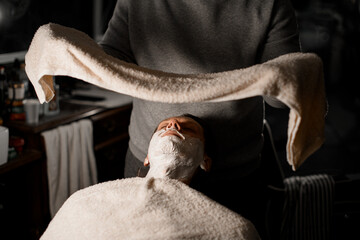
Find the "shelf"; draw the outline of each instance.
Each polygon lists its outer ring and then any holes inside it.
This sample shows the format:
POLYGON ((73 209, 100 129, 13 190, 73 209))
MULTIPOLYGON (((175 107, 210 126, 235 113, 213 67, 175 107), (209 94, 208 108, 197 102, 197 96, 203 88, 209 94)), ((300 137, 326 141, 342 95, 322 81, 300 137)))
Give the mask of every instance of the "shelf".
POLYGON ((13 159, 2 165, 0 165, 0 175, 6 173, 23 166, 33 162, 36 161, 41 160, 42 154, 40 151, 31 149, 26 149, 28 150, 25 150, 18 156, 14 159, 13 159))
POLYGON ((5 123, 6 126, 19 132, 30 134, 36 134, 46 130, 54 128, 60 125, 66 124, 75 121, 92 116, 96 114, 105 110, 105 109, 101 107, 77 104, 60 101, 60 113, 52 116, 41 116, 37 124, 28 124, 24 121, 10 121, 5 123))

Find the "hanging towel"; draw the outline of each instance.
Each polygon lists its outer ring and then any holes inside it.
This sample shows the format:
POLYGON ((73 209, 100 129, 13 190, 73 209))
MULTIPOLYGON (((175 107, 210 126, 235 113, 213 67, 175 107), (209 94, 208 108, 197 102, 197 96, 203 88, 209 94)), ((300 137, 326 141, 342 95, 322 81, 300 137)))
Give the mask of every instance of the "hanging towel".
POLYGON ((93 140, 92 121, 85 119, 70 124, 58 127, 55 129, 43 132, 42 135, 44 137, 47 160, 47 169, 49 192, 49 202, 51 217, 53 217, 58 210, 69 196, 78 190, 97 183, 97 176, 96 163, 93 148, 93 140))
POLYGON ((331 221, 333 209, 334 185, 334 181, 332 177, 326 174, 321 174, 302 177, 297 176, 284 179, 285 189, 285 201, 284 208, 281 231, 281 239, 286 240, 290 239, 295 240, 326 240, 331 239, 331 221))
POLYGON ((38 29, 33 39, 25 58, 27 74, 36 92, 40 102, 50 101, 54 95, 52 75, 67 75, 116 92, 151 101, 166 102, 170 103, 210 101, 225 101, 258 96, 269 96, 277 99, 287 105, 290 109, 288 128, 287 157, 288 162, 295 170, 314 152, 322 145, 324 138, 325 117, 327 109, 323 76, 322 60, 316 55, 311 53, 297 53, 287 54, 262 64, 255 65, 247 68, 224 72, 203 74, 175 74, 152 70, 122 61, 106 54, 98 44, 83 32, 55 24, 47 24, 38 29))

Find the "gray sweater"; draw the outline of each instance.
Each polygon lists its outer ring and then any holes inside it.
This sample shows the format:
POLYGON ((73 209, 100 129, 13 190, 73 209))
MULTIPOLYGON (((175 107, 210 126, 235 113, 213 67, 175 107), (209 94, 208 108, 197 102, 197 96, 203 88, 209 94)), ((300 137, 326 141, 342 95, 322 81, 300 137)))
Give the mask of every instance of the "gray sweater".
MULTIPOLYGON (((292 7, 288 0, 118 0, 114 13, 101 44, 106 52, 123 60, 134 63, 147 68, 176 73, 200 73, 219 72, 248 67, 268 60, 286 53, 299 51, 299 42, 296 21, 292 7)), ((129 146, 132 153, 141 161, 145 159, 149 142, 154 129, 160 121, 168 117, 189 113, 202 118, 208 122, 212 138, 211 142, 213 146, 213 174, 230 171, 239 176, 245 175, 257 167, 262 146, 262 137, 264 113, 264 102, 262 96, 242 100, 217 103, 171 104, 144 101, 140 99, 134 99, 131 121, 129 128, 130 138, 129 146)))

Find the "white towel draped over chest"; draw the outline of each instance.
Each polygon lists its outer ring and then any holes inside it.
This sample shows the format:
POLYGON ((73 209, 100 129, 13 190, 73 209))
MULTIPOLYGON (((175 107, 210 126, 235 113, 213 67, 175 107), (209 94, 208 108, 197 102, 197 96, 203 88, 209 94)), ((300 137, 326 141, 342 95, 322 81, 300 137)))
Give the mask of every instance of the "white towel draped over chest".
POLYGON ((314 54, 294 53, 284 55, 265 63, 252 66, 247 68, 224 72, 188 75, 167 73, 143 68, 120 60, 106 54, 98 44, 85 34, 79 31, 56 24, 48 24, 39 28, 34 37, 25 59, 26 63, 26 71, 35 89, 39 99, 42 102, 51 100, 54 95, 52 75, 67 75, 113 91, 139 98, 152 101, 172 103, 182 103, 206 101, 224 101, 247 98, 255 96, 268 96, 276 98, 288 106, 290 110, 288 129, 287 156, 289 164, 296 169, 314 152, 321 146, 324 140, 324 125, 327 105, 325 95, 323 76, 322 62, 320 58, 314 54))
POLYGON ((51 222, 42 236, 40 240, 65 240, 72 239, 83 240, 94 239, 103 240, 124 239, 128 240, 132 239, 137 240, 144 239, 148 240, 189 239, 195 239, 256 240, 260 239, 256 229, 250 221, 214 201, 179 181, 172 179, 137 178, 137 177, 105 182, 78 191, 71 196, 64 204, 51 222))

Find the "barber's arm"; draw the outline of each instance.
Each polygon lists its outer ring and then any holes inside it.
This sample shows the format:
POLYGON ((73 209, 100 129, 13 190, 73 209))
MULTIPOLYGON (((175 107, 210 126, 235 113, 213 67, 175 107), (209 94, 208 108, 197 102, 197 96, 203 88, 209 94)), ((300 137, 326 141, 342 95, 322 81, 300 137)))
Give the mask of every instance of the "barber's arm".
POLYGON ((127 4, 128 0, 118 0, 112 17, 109 22, 108 27, 102 39, 99 44, 104 50, 108 54, 112 56, 120 59, 127 62, 136 64, 136 61, 130 46, 130 42, 128 25, 127 18, 128 15, 127 10, 127 4))
MULTIPOLYGON (((262 63, 282 55, 293 52, 299 52, 301 51, 299 39, 299 34, 294 10, 291 4, 290 0, 275 0, 273 8, 273 15, 271 23, 269 27, 267 38, 262 53, 260 61, 262 63)), ((263 96, 264 100, 271 106, 277 108, 284 108, 287 106, 275 98, 268 96, 263 96)))
POLYGON ((269 60, 288 53, 301 51, 300 47, 299 34, 295 12, 291 4, 290 0, 274 0, 274 5, 272 11, 272 20, 268 28, 268 32, 262 52, 260 59, 261 63, 265 62, 269 60))

